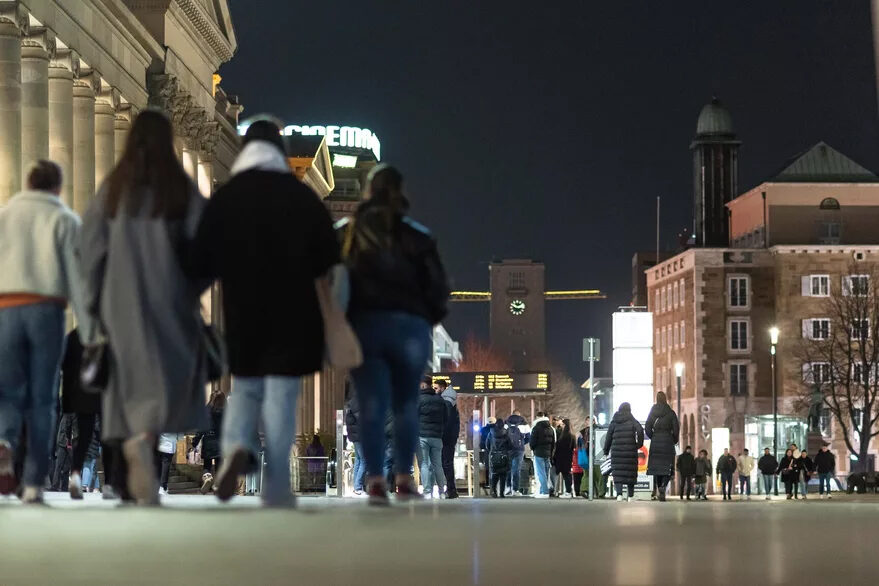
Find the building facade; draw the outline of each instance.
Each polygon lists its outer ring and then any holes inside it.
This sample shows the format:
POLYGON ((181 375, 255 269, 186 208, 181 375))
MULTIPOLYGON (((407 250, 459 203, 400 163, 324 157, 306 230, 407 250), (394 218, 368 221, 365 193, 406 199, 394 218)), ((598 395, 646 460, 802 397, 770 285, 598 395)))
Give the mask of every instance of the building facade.
POLYGON ((493 348, 509 357, 514 369, 522 371, 542 368, 546 353, 545 342, 545 269, 543 263, 522 259, 509 259, 490 264, 490 285, 491 297, 490 320, 490 339, 493 348))

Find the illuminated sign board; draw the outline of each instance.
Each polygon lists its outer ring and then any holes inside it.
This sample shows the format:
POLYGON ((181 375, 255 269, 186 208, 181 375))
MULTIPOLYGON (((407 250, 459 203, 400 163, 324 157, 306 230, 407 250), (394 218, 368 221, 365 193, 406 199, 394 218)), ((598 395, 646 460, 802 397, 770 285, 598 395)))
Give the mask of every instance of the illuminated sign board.
MULTIPOLYGON (((320 125, 288 125, 282 130, 282 134, 289 136, 296 133, 306 136, 325 136, 328 148, 339 147, 354 148, 372 151, 377 160, 381 161, 381 144, 379 138, 371 130, 367 129, 348 126, 320 125)), ((240 135, 244 135, 249 125, 241 124, 238 129, 240 135)))
POLYGON ((440 380, 444 380, 460 394, 500 394, 523 393, 545 393, 551 391, 550 376, 549 372, 453 372, 431 374, 434 384, 440 380))

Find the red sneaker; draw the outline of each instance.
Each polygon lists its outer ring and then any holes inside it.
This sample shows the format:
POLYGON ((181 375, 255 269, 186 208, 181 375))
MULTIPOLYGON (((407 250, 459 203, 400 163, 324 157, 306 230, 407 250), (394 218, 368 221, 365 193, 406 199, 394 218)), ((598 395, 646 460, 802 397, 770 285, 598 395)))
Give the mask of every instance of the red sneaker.
POLYGON ((369 484, 367 488, 368 502, 369 506, 389 506, 390 503, 387 491, 387 487, 384 482, 374 482, 369 484))
POLYGON ((414 482, 412 482, 405 484, 398 484, 396 488, 396 500, 403 502, 407 501, 423 499, 423 495, 419 493, 414 482))

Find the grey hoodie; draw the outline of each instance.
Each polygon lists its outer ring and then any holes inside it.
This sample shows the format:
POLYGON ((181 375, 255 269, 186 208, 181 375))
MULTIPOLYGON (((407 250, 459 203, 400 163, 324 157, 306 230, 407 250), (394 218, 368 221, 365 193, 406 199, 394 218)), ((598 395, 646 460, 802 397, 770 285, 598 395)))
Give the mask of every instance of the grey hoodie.
POLYGON ((456 405, 457 396, 457 392, 450 386, 441 393, 441 397, 452 405, 456 405))

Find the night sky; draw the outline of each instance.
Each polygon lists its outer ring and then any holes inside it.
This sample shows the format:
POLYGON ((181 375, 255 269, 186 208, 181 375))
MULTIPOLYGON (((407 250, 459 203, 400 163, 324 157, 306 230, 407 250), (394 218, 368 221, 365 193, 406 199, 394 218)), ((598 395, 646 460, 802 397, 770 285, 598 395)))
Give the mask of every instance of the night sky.
MULTIPOLYGON (((871 169, 879 168, 879 139, 868 0, 724 1, 693 0, 523 3, 491 1, 395 2, 291 2, 284 0, 230 0, 239 47, 236 57, 221 69, 225 91, 240 95, 246 115, 270 111, 288 123, 353 125, 372 129, 381 138, 383 160, 399 166, 406 176, 415 218, 432 227, 456 289, 488 290, 488 261, 501 258, 533 258, 545 261, 548 289, 599 288, 608 293, 608 301, 558 301, 547 304, 547 337, 550 356, 578 380, 586 379, 588 369, 580 363, 581 337, 598 334, 609 351, 611 311, 631 300, 631 254, 655 248, 655 198, 662 196, 662 243, 674 248, 679 229, 691 225, 692 177, 690 146, 700 108, 716 94, 731 111, 740 140, 740 185, 743 191, 774 174, 786 159, 822 140, 871 169)), ((488 305, 455 305, 445 325, 462 342, 468 332, 488 338, 488 305)), ((599 366, 610 375, 610 359, 599 366)))

